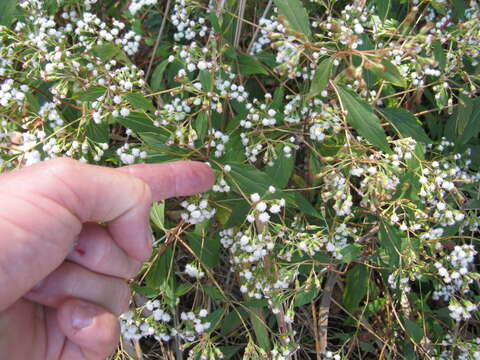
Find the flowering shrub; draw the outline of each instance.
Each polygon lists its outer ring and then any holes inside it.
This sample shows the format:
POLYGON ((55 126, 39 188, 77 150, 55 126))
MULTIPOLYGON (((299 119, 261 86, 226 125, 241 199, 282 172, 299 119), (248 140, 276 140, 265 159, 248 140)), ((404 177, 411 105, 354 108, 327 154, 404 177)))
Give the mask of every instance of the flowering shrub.
POLYGON ((480 293, 478 267, 480 133, 480 3, 476 0, 277 0, 239 1, 175 0, 89 1, 67 0, 2 0, 0 11, 0 168, 10 169, 61 156, 108 166, 190 159, 209 162, 217 176, 216 185, 205 195, 155 204, 150 215, 156 239, 154 254, 131 284, 135 294, 130 311, 121 317, 122 343, 116 358, 139 357, 189 359, 480 359, 480 293))

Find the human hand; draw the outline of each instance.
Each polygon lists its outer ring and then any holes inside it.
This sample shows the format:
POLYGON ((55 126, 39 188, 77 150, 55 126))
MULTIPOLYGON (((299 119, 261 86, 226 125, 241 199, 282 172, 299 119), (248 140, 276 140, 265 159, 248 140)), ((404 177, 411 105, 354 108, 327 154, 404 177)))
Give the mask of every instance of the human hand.
POLYGON ((128 308, 130 293, 125 280, 134 276, 151 252, 151 234, 149 228, 149 212, 152 201, 204 192, 213 184, 213 173, 207 165, 191 162, 183 162, 155 165, 136 165, 118 169, 98 167, 66 159, 56 159, 0 175, 0 357, 9 360, 90 360, 103 359, 113 352, 117 344, 119 332, 117 316, 128 308))

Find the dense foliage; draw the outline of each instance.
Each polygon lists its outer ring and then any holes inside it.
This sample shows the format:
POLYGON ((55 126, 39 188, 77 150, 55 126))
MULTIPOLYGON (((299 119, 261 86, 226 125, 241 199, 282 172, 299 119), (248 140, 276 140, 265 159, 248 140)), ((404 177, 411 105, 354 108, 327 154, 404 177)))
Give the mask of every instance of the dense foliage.
POLYGON ((154 255, 131 284, 135 294, 130 312, 122 316, 122 344, 115 358, 184 359, 480 359, 480 293, 478 268, 480 151, 480 6, 477 0, 162 0, 0 0, 0 162, 3 171, 63 155, 106 167, 187 159, 208 161, 218 176, 213 191, 200 196, 155 204, 150 215, 156 238, 154 255))

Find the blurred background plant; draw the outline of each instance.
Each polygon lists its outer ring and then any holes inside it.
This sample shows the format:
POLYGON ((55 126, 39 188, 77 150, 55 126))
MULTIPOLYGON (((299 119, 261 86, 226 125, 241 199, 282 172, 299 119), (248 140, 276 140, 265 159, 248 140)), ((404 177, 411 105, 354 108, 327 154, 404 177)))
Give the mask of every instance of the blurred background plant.
POLYGON ((110 166, 189 159, 208 161, 218 176, 213 190, 201 196, 155 203, 150 216, 156 239, 154 254, 131 284, 135 295, 129 312, 121 317, 122 341, 115 359, 480 359, 478 232, 480 145, 480 6, 477 0, 120 0, 1 0, 0 15, 0 168, 6 170, 65 155, 89 163, 110 166))

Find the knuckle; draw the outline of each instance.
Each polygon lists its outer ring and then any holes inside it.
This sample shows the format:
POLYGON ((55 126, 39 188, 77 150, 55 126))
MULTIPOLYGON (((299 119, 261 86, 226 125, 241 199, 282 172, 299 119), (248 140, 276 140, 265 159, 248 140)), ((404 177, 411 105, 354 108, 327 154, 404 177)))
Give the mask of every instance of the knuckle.
POLYGON ((71 173, 71 172, 77 165, 77 161, 68 158, 62 157, 50 160, 45 162, 46 169, 53 174, 58 177, 62 177, 66 175, 71 173))

